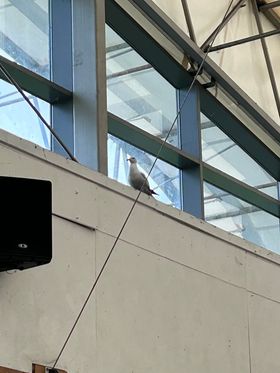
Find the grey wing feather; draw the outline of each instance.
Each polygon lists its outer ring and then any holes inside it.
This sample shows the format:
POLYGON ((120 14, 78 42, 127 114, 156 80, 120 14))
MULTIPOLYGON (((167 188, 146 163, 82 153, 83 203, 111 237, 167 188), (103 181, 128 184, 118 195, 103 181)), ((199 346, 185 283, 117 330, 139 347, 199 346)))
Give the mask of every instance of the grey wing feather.
POLYGON ((151 193, 148 181, 147 180, 145 174, 144 174, 140 172, 139 173, 138 175, 134 175, 134 177, 130 179, 130 183, 135 189, 140 190, 142 187, 142 192, 147 194, 150 195, 151 195, 151 193))
POLYGON ((148 195, 152 195, 149 184, 148 180, 146 179, 146 175, 142 173, 141 174, 142 178, 143 176, 142 182, 142 184, 144 180, 144 184, 142 188, 142 192, 148 194, 148 195))
POLYGON ((128 180, 130 185, 134 188, 138 190, 142 189, 141 190, 142 192, 148 194, 148 195, 152 195, 152 192, 151 192, 148 180, 146 179, 146 175, 138 170, 138 168, 132 165, 131 164, 129 172, 129 176, 128 180))
POLYGON ((149 183, 147 179, 146 180, 146 175, 144 173, 140 172, 140 173, 143 177, 144 181, 145 179, 145 183, 149 188, 149 183))

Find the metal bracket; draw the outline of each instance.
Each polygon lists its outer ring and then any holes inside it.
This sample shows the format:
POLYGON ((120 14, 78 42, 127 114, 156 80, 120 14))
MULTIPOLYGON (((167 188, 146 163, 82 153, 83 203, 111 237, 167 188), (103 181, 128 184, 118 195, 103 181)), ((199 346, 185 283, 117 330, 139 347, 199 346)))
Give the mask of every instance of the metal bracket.
POLYGON ((211 81, 207 83, 201 85, 205 88, 205 89, 212 88, 216 86, 216 80, 212 77, 211 76, 211 81))

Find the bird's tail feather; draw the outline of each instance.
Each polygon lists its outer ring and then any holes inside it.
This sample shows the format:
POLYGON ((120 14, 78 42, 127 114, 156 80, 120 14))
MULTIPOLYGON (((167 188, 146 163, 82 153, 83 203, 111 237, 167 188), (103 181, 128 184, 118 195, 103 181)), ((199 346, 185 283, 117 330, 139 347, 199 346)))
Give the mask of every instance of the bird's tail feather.
POLYGON ((154 191, 155 190, 150 189, 151 194, 157 195, 159 194, 154 191))

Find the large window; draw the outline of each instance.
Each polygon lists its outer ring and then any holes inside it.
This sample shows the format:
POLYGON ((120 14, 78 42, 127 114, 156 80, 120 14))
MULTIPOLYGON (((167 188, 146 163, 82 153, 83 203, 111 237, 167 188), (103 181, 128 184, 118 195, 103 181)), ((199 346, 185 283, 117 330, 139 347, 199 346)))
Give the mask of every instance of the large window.
POLYGON ((280 253, 280 234, 279 219, 267 213, 252 205, 247 203, 220 189, 208 183, 204 183, 205 220, 212 224, 233 234, 248 240, 258 245, 276 252, 280 253))
MULTIPOLYGON (((49 9, 49 0, 20 1, 2 0, 0 3, 0 55, 9 60, 23 66, 29 70, 46 78, 50 78, 50 74, 49 9)), ((49 132, 35 113, 25 101, 21 95, 14 86, 2 80, 0 82, 0 128, 33 142, 47 149, 51 149, 51 137, 49 132)), ((50 104, 40 99, 33 94, 26 92, 25 93, 32 103, 45 119, 50 123, 50 104)), ((23 73, 16 74, 16 69, 9 74, 17 81, 21 74, 21 82, 25 81, 25 87, 37 89, 35 77, 32 82, 25 77, 23 73)))
MULTIPOLYGON (((271 214, 253 205, 238 198, 228 191, 219 188, 206 182, 204 184, 204 196, 205 220, 212 224, 221 228, 233 234, 246 239, 258 245, 280 253, 280 231, 279 219, 271 214)), ((206 163, 216 168, 233 177, 237 180, 249 185, 270 196, 277 199, 278 195, 277 181, 269 174, 255 161, 210 120, 205 115, 201 114, 202 159, 206 163)), ((236 188, 243 188, 238 186, 236 182, 236 188)))
MULTIPOLYGON (((108 111, 153 135, 164 140, 176 116, 176 89, 172 86, 149 64, 107 25, 106 30, 106 53, 107 75, 107 99, 108 111)), ((168 139, 169 143, 178 146, 177 124, 174 128, 168 139)))
POLYGON ((278 199, 277 185, 277 181, 269 174, 222 131, 204 115, 201 113, 201 126, 202 148, 202 158, 204 162, 211 165, 241 181, 252 186, 273 197, 278 199))
POLYGON ((49 49, 49 0, 43 0, 22 1, 3 0, 0 3, 0 54, 5 57, 47 78, 50 76, 49 49))
MULTIPOLYGON (((150 65, 110 28, 106 26, 106 55, 107 77, 107 101, 108 111, 151 135, 164 140, 176 116, 176 89, 171 85, 150 65)), ((140 171, 148 174, 153 164, 155 157, 144 151, 110 134, 108 140, 108 176, 127 184, 129 165, 126 158, 133 156, 137 159, 140 171)), ((177 208, 181 208, 180 183, 180 173, 178 169, 165 162, 158 160, 149 177, 150 186, 159 195, 154 198, 177 208)), ((168 143, 178 147, 178 132, 176 123, 173 130, 168 139, 168 143)))
MULTIPOLYGON (((25 139, 33 142, 45 148, 50 149, 50 133, 38 117, 18 92, 15 87, 1 80, 0 81, 0 128, 5 130, 25 139)), ((48 122, 50 121, 50 105, 47 103, 27 93, 26 93, 30 100, 48 122)))

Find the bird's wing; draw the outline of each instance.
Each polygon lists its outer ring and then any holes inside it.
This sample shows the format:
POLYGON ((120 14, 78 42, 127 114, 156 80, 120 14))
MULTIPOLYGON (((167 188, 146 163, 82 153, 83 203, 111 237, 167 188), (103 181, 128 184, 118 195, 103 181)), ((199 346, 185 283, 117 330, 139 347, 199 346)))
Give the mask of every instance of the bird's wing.
POLYGON ((134 188, 138 190, 140 190, 144 193, 151 195, 153 194, 151 190, 150 189, 149 183, 146 177, 146 175, 138 170, 137 167, 133 167, 133 165, 131 165, 130 168, 129 176, 128 180, 130 185, 134 188))
POLYGON ((143 178, 142 184, 143 183, 145 179, 145 185, 150 189, 149 183, 147 178, 145 174, 141 172, 140 173, 143 178))
POLYGON ((149 195, 151 195, 149 184, 144 173, 138 172, 131 180, 131 184, 134 188, 139 190, 141 189, 143 193, 145 193, 149 195))

